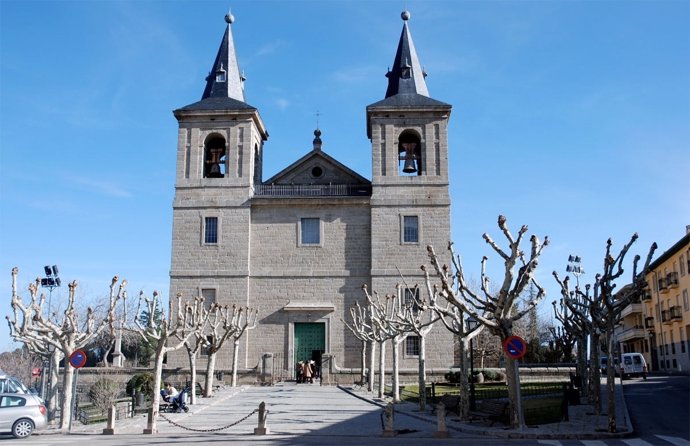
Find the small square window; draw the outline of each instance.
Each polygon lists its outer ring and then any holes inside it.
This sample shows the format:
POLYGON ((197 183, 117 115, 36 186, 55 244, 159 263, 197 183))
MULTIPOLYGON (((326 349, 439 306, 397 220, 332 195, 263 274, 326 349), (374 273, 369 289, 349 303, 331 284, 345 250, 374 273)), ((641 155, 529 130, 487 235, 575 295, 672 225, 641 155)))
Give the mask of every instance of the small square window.
POLYGON ((218 217, 205 217, 204 222, 204 244, 218 244, 218 217))
POLYGON ((408 336, 405 340, 405 354, 407 357, 414 356, 419 356, 420 352, 420 340, 418 336, 408 336))
POLYGON ((408 288, 410 287, 404 289, 404 302, 403 302, 405 306, 410 306, 415 315, 419 310, 419 306, 417 302, 419 301, 419 288, 408 288))
POLYGON ((320 245, 321 241, 321 223, 319 218, 301 218, 300 225, 300 245, 320 245))
POLYGON ((226 76, 226 72, 221 70, 216 73, 216 82, 226 82, 227 77, 226 76))
POLYGON ((419 243, 419 221, 418 216, 403 216, 403 243, 419 243))

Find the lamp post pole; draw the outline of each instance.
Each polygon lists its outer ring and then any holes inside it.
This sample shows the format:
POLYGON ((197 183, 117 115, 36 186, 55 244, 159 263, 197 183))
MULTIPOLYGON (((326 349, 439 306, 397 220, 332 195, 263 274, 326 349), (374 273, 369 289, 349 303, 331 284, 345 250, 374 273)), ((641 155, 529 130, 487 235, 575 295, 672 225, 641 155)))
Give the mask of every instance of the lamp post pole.
MULTIPOLYGON (((473 346, 473 336, 470 340, 470 376, 469 380, 470 386, 470 410, 476 410, 476 403, 475 382, 474 369, 473 346)), ((466 320, 467 328, 469 333, 473 332, 477 327, 479 322, 475 318, 470 316, 466 320)))

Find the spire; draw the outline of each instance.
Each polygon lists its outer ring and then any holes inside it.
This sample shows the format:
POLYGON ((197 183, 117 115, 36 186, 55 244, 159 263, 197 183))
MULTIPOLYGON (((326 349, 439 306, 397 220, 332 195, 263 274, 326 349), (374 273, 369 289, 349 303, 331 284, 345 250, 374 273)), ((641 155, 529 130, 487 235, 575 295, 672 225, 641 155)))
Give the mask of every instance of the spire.
POLYGON ((429 97, 429 95, 425 81, 426 74, 421 67, 408 27, 408 21, 411 15, 408 11, 403 11, 401 16, 404 23, 392 70, 390 68, 386 75, 388 78, 388 87, 386 93, 386 98, 399 94, 417 94, 429 97))
POLYGON ((206 79, 207 83, 201 100, 209 98, 231 98, 245 103, 244 90, 244 83, 245 79, 239 68, 237 60, 231 26, 234 21, 234 17, 229 11, 225 18, 227 27, 211 71, 206 79))

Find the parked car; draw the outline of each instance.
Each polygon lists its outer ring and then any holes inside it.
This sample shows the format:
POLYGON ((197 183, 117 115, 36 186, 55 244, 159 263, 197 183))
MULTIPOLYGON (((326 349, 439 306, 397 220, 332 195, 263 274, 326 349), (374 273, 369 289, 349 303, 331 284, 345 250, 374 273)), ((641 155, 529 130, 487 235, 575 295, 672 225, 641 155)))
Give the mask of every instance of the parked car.
POLYGON ((19 438, 25 438, 30 436, 34 430, 46 428, 47 422, 47 410, 39 397, 31 394, 3 393, 0 396, 0 432, 11 432, 14 437, 19 438))
POLYGON ((621 379, 624 379, 628 377, 641 376, 643 379, 647 379, 647 365, 642 353, 623 353, 621 356, 621 362, 620 367, 621 379))
POLYGON ((19 379, 8 375, 0 370, 0 393, 13 393, 28 394, 32 393, 19 379))
MULTIPOLYGON (((601 375, 604 376, 607 374, 608 360, 607 356, 600 356, 600 365, 601 375)), ((614 374, 617 375, 619 371, 619 360, 618 358, 614 358, 614 374)))

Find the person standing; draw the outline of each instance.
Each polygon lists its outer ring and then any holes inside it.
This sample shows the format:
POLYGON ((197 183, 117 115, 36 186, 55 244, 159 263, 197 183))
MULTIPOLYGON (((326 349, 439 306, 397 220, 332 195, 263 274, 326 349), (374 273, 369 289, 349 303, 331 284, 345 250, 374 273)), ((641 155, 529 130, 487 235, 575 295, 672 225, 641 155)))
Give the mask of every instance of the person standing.
POLYGON ((308 361, 304 361, 303 368, 303 378, 304 382, 310 381, 309 382, 309 383, 313 383, 313 369, 311 366, 310 361, 306 360, 308 361))

